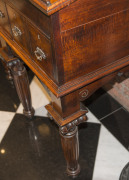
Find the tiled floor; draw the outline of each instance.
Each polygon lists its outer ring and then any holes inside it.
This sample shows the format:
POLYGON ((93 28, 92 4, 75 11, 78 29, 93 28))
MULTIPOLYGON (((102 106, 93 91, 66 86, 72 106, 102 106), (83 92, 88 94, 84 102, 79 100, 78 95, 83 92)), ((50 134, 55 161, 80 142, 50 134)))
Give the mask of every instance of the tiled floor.
MULTIPOLYGON (((33 77, 33 73, 29 71, 30 87, 32 95, 32 99, 33 105, 36 111, 33 123, 28 121, 26 117, 22 115, 22 107, 19 101, 14 87, 6 80, 3 68, 0 63, 0 75, 1 79, 0 84, 0 157, 0 180, 68 180, 72 179, 65 174, 65 161, 61 147, 60 138, 58 131, 58 127, 47 117, 47 113, 44 107, 45 104, 49 103, 50 99, 36 77, 33 77)), ((80 180, 118 180, 122 170, 129 160, 129 120, 128 122, 129 113, 111 97, 100 88, 89 100, 83 103, 89 108, 88 118, 88 122, 79 126, 80 152, 80 156, 81 174, 75 179, 80 180)))

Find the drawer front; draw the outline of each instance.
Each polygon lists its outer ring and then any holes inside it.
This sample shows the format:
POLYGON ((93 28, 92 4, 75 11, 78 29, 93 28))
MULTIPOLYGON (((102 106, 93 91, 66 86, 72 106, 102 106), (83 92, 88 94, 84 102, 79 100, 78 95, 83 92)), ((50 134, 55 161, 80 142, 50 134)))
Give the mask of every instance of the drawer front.
POLYGON ((26 20, 13 9, 9 6, 7 4, 7 8, 8 12, 11 25, 11 27, 13 35, 14 40, 16 41, 18 45, 20 45, 28 54, 29 52, 29 39, 28 32, 26 24, 26 20))
POLYGON ((47 39, 42 33, 37 30, 35 30, 35 29, 32 25, 28 24, 30 36, 31 53, 32 58, 35 63, 43 69, 47 74, 53 78, 53 72, 52 61, 52 57, 51 44, 50 40, 47 39))
POLYGON ((46 15, 41 11, 29 2, 29 0, 6 0, 8 4, 19 11, 23 14, 24 14, 25 17, 34 24, 42 31, 48 36, 50 37, 50 31, 51 33, 50 26, 50 17, 46 15))
POLYGON ((7 10, 5 4, 2 0, 0 0, 0 26, 5 30, 7 35, 10 36, 12 35, 11 28, 9 22, 8 15, 7 14, 7 10))

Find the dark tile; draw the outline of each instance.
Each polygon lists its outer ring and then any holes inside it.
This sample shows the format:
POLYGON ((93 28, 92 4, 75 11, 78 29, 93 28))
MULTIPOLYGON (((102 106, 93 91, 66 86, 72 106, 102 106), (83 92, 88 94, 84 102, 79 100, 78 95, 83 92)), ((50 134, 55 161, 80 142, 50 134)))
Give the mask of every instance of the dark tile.
MULTIPOLYGON (((35 117, 33 124, 27 123, 27 119, 22 115, 16 114, 0 146, 0 152, 5 152, 4 154, 0 153, 0 178, 3 180, 63 180, 72 180, 72 178, 68 177, 65 172, 65 162, 61 146, 59 133, 58 128, 53 121, 51 121, 47 118, 35 117)), ((81 174, 75 179, 80 180, 86 179, 88 180, 92 180, 92 177, 95 159, 100 129, 100 124, 90 123, 81 125, 79 128, 80 148, 80 156, 81 174)))
POLYGON ((127 150, 129 150, 129 112, 128 112, 122 108, 122 109, 119 110, 103 119, 102 121, 101 119, 101 123, 116 137, 127 150))
POLYGON ((14 87, 15 86, 11 84, 6 78, 6 76, 3 65, 2 64, 0 60, 0 111, 8 111, 15 112, 17 109, 20 103, 20 102, 15 89, 14 87))
POLYGON ((105 116, 121 107, 122 106, 107 93, 102 89, 100 89, 94 93, 90 98, 85 101, 84 102, 84 103, 95 116, 99 119, 103 118, 105 116))
MULTIPOLYGON (((0 111, 8 111, 15 112, 17 109, 20 103, 16 90, 13 83, 11 84, 6 78, 6 74, 4 70, 4 68, 1 61, 0 62, 0 111)), ((33 78, 34 74, 28 69, 30 68, 27 68, 29 80, 31 82, 33 78)))

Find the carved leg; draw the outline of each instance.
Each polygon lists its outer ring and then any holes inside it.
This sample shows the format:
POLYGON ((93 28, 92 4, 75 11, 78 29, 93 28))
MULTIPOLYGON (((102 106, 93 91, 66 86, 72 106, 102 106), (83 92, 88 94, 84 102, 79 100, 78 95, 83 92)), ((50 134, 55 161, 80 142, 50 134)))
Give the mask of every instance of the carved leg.
POLYGON ((34 110, 32 106, 30 90, 29 87, 29 83, 27 73, 25 68, 23 64, 20 60, 17 59, 13 60, 14 61, 8 63, 8 65, 11 70, 11 71, 14 81, 18 95, 20 100, 22 104, 24 109, 23 111, 24 115, 25 115, 30 118, 32 118, 34 115, 34 110))
POLYGON ((78 132, 78 128, 79 127, 75 126, 66 134, 64 134, 64 132, 60 129, 61 140, 62 146, 64 153, 65 158, 67 163, 67 174, 73 177, 75 177, 79 174, 80 170, 80 167, 78 162, 79 158, 79 147, 78 132))
POLYGON ((78 132, 78 128, 77 126, 81 123, 86 122, 87 118, 86 116, 87 110, 82 107, 79 100, 78 92, 76 90, 75 92, 59 98, 57 98, 52 94, 51 93, 52 103, 46 106, 46 108, 51 116, 53 117, 54 121, 58 124, 61 138, 62 146, 67 165, 67 174, 70 176, 75 177, 79 174, 80 170, 80 167, 78 162, 79 158, 79 145, 78 132))

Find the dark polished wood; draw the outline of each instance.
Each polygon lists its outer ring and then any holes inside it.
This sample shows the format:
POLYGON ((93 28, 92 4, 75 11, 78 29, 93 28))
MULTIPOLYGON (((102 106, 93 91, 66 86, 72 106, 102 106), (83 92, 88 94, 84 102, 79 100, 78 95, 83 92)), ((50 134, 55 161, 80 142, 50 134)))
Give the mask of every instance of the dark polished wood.
POLYGON ((12 8, 8 5, 7 4, 7 8, 9 15, 11 23, 11 27, 13 35, 13 38, 17 44, 19 44, 29 55, 28 35, 28 29, 26 29, 26 25, 27 26, 25 18, 21 16, 12 8))
POLYGON ((3 26, 4 26, 4 30, 5 30, 9 37, 11 37, 12 33, 9 21, 9 19, 6 8, 5 2, 2 0, 0 2, 0 25, 3 26))
POLYGON ((33 26, 29 23, 27 24, 30 36, 30 40, 31 44, 30 45, 31 49, 30 53, 34 62, 42 69, 47 73, 48 73, 51 78, 53 79, 53 61, 52 52, 51 43, 50 39, 45 36, 33 26), (41 51, 43 54, 45 56, 40 58, 41 55, 38 53, 41 51))
POLYGON ((50 15, 56 12, 57 11, 58 11, 63 8, 63 7, 71 5, 69 4, 73 2, 76 0, 58 0, 60 1, 54 0, 28 0, 31 2, 42 11, 46 14, 49 15, 50 15))
POLYGON ((69 175, 73 177, 75 177, 79 174, 80 170, 80 166, 78 162, 79 158, 79 148, 78 131, 78 127, 76 126, 74 126, 69 132, 65 134, 64 131, 63 132, 60 128, 61 141, 63 150, 64 150, 64 154, 67 164, 67 171, 68 175, 69 175))
MULTIPOLYGON (((45 106, 51 117, 59 127, 61 135, 62 143, 65 156, 67 163, 67 173, 75 177, 80 171, 78 164, 78 148, 77 125, 87 120, 86 114, 88 110, 83 107, 81 102, 85 100, 89 97, 99 88, 112 79, 128 71, 129 69, 129 0, 54 0, 0 0, 0 35, 15 53, 15 58, 9 59, 13 62, 10 66, 11 70, 17 89, 20 98, 24 107, 24 113, 31 117, 33 116, 34 112, 31 104, 31 100, 26 71, 21 62, 24 61, 41 81, 50 90, 51 98, 51 103, 45 106), (71 138, 72 144, 69 143, 71 138), (19 57, 22 61, 18 61, 19 57), (77 153, 76 157, 73 155, 77 153)), ((3 52, 0 53, 7 57, 2 47, 3 52)))
POLYGON ((78 0, 66 8, 65 8, 60 11, 60 15, 61 31, 63 31, 77 27, 84 24, 87 24, 96 20, 98 20, 102 18, 105 18, 109 16, 112 16, 120 12, 127 10, 129 7, 129 1, 127 0, 100 0, 102 1, 95 0, 89 1, 91 0, 78 0))
POLYGON ((50 18, 51 17, 47 16, 34 6, 28 1, 30 0, 6 0, 6 1, 10 7, 14 8, 16 12, 21 14, 22 16, 23 17, 33 24, 43 32, 46 36, 50 37, 50 31, 51 33, 50 24, 50 18), (41 17, 39 18, 38 19, 37 21, 37 16, 38 17, 41 17))
POLYGON ((9 62, 8 61, 8 65, 11 70, 11 71, 15 85, 19 98, 22 104, 24 109, 23 110, 24 115, 31 119, 33 118, 34 114, 34 110, 32 106, 30 90, 29 86, 29 82, 26 70, 22 62, 18 59, 14 59, 13 61, 9 62))

